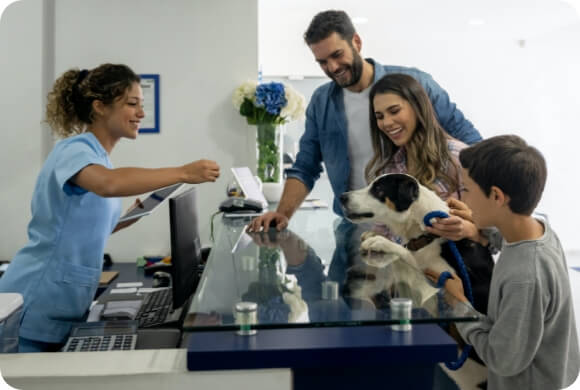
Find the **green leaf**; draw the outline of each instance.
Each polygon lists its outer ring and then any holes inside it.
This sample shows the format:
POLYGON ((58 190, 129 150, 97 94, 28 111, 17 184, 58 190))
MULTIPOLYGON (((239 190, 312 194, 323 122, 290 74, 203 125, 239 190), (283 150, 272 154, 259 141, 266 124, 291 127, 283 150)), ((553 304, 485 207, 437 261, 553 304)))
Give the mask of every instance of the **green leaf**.
POLYGON ((250 99, 244 98, 244 100, 240 107, 240 114, 249 118, 255 116, 254 113, 255 109, 254 105, 250 99))

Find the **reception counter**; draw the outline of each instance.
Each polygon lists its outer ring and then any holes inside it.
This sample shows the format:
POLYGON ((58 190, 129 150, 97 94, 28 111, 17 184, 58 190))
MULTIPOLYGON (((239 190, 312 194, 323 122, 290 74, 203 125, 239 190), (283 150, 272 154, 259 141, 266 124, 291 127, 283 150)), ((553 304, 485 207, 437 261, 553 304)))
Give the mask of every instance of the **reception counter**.
MULTIPOLYGON (((0 373, 15 388, 31 389, 128 388, 151 389, 205 388, 220 389, 245 388, 259 389, 380 388, 431 388, 437 363, 454 360, 457 356, 457 344, 442 328, 455 321, 478 321, 476 313, 432 285, 420 271, 399 260, 388 259, 378 254, 360 254, 360 233, 366 227, 353 225, 341 219, 328 223, 332 216, 328 210, 298 211, 287 231, 249 234, 244 231, 248 218, 219 219, 216 224, 216 240, 183 324, 183 338, 179 349, 37 354, 0 354, 0 373), (243 328, 254 335, 238 335, 241 326, 234 307, 242 301, 256 304, 255 318, 243 328), (395 298, 408 298, 413 304, 409 317, 401 319, 392 314, 389 303, 395 298), (410 330, 402 331, 392 327, 410 325, 410 330)), ((131 267, 118 280, 132 280, 135 268, 131 267)))
POLYGON ((338 218, 332 225, 320 226, 317 222, 327 210, 297 211, 287 230, 253 233, 244 231, 250 218, 222 218, 218 224, 216 240, 184 324, 185 340, 183 344, 188 349, 187 364, 189 370, 213 370, 276 368, 291 367, 294 379, 294 389, 326 388, 347 389, 355 385, 367 388, 384 386, 385 377, 394 388, 431 388, 437 363, 457 360, 457 344, 441 327, 457 321, 479 321, 476 312, 432 284, 422 272, 402 260, 383 253, 360 253, 360 233, 370 228, 338 218), (408 317, 402 318, 390 308, 395 299, 407 298, 411 306, 408 317), (255 309, 251 322, 243 323, 247 315, 236 311, 241 303, 245 308, 249 302, 255 309), (239 330, 254 335, 240 335, 239 330))

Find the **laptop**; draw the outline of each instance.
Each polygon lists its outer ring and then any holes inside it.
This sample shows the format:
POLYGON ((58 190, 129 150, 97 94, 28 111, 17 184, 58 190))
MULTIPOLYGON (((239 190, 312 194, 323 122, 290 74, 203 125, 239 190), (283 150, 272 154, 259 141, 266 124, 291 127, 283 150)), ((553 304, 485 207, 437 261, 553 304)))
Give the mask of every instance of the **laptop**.
POLYGON ((171 287, 159 289, 143 294, 127 296, 127 295, 109 294, 105 299, 105 307, 103 313, 108 313, 100 319, 107 320, 119 320, 134 319, 139 322, 139 328, 169 327, 181 328, 184 319, 187 314, 191 300, 199 282, 199 267, 202 259, 197 208, 196 189, 195 187, 169 199, 170 228, 172 265, 168 270, 172 277, 171 287), (139 301, 143 302, 137 302, 138 309, 130 313, 125 313, 119 308, 117 316, 114 309, 107 311, 107 304, 112 307, 124 305, 118 301, 126 301, 126 306, 130 306, 129 302, 139 301))

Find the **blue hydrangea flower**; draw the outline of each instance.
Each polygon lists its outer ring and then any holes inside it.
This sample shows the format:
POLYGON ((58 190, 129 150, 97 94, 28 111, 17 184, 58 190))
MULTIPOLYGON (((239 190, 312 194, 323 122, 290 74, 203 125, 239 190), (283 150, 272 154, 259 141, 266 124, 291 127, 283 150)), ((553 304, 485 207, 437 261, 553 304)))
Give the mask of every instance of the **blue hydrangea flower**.
POLYGON ((287 103, 283 84, 275 82, 269 82, 271 83, 260 84, 256 87, 256 91, 255 95, 256 99, 256 106, 263 107, 269 113, 273 115, 279 115, 282 109, 287 103))

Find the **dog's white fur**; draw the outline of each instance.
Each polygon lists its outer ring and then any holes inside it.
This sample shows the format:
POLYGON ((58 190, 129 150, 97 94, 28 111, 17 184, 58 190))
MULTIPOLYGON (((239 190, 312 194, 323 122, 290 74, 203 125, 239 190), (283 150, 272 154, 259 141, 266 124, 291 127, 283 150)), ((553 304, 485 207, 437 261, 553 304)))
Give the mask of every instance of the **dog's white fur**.
MULTIPOLYGON (((371 222, 377 222, 386 225, 395 234, 403 238, 405 242, 424 234, 425 230, 423 219, 426 214, 433 211, 441 211, 449 213, 449 206, 435 193, 415 180, 412 176, 407 176, 413 179, 419 186, 419 193, 418 197, 407 210, 403 211, 394 210, 371 194, 370 190, 374 182, 362 189, 345 193, 348 198, 347 207, 349 213, 359 214, 372 213, 373 217, 363 217, 351 220, 356 223, 371 222)), ((413 252, 387 238, 372 232, 367 232, 361 236, 361 251, 366 252, 370 251, 384 253, 390 256, 394 255, 410 264, 423 270, 430 269, 438 273, 445 271, 455 274, 453 268, 440 256, 441 246, 447 239, 437 238, 423 248, 413 252)))

